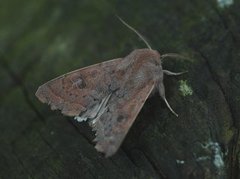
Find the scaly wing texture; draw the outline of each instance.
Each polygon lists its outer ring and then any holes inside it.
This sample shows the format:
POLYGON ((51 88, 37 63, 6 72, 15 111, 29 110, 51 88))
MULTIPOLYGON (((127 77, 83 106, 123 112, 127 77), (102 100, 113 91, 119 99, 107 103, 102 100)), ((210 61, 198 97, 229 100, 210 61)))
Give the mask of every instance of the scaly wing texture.
POLYGON ((140 111, 146 100, 152 91, 154 87, 154 83, 150 81, 146 84, 142 84, 135 87, 134 88, 134 84, 129 83, 129 85, 125 85, 121 90, 128 90, 128 93, 122 93, 120 89, 114 93, 112 95, 105 112, 97 119, 94 120, 90 123, 96 132, 96 136, 95 140, 97 143, 95 147, 97 150, 104 153, 106 157, 113 155, 117 150, 121 144, 126 135, 134 121, 140 111), (129 92, 128 86, 133 87, 129 92))
POLYGON ((75 116, 78 121, 83 121, 89 119, 89 123, 96 132, 96 149, 101 152, 105 153, 106 156, 111 156, 116 152, 148 97, 152 91, 155 85, 151 75, 152 70, 141 64, 139 60, 133 54, 126 57, 117 59, 94 65, 71 72, 50 81, 39 87, 39 88, 36 94, 40 101, 50 104, 52 109, 60 109, 64 115, 75 116))
POLYGON ((41 102, 50 104, 53 110, 57 109, 61 110, 64 115, 71 116, 77 116, 81 113, 92 109, 93 110, 100 104, 102 99, 105 97, 108 90, 108 84, 110 84, 112 71, 117 66, 122 62, 122 58, 112 60, 97 64, 74 71, 56 78, 44 84, 37 89, 36 95, 41 102))

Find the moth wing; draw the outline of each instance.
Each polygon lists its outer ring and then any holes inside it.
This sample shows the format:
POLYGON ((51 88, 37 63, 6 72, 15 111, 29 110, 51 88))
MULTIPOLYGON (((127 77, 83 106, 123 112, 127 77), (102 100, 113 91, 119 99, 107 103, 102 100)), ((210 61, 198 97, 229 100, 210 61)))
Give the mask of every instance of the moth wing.
POLYGON ((105 154, 106 157, 113 155, 117 151, 137 116, 144 104, 147 99, 151 93, 154 87, 154 82, 150 82, 136 89, 132 89, 125 97, 121 98, 117 97, 116 95, 112 95, 105 112, 97 119, 90 122, 90 124, 96 132, 95 142, 97 142, 95 148, 99 151, 105 154))
POLYGON ((58 77, 54 79, 49 81, 38 88, 36 95, 41 102, 49 104, 53 110, 57 109, 61 110, 64 115, 71 116, 77 116, 81 113, 85 111, 90 110, 90 114, 92 108, 94 112, 94 108, 99 105, 102 99, 107 94, 103 94, 107 91, 108 86, 111 82, 111 71, 115 69, 118 64, 122 62, 122 58, 118 58, 97 64, 87 67, 76 70, 58 77))

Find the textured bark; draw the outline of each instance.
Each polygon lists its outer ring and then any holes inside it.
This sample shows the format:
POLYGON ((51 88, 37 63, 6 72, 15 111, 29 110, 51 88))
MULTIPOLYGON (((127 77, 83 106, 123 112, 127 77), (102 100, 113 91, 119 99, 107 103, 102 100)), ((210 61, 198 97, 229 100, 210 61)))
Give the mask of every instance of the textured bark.
POLYGON ((215 1, 182 1, 115 1, 93 1, 89 2, 77 1, 28 1, 6 0, 0 2, 0 47, 1 51, 0 62, 0 84, 0 178, 143 178, 239 178, 240 141, 239 137, 240 117, 240 67, 239 58, 240 26, 239 1, 235 1, 231 6, 220 7, 215 1), (189 71, 181 77, 168 77, 164 79, 167 99, 178 114, 178 118, 171 114, 164 103, 157 94, 148 99, 118 152, 112 157, 107 159, 96 151, 92 142, 94 134, 86 123, 79 124, 71 118, 62 116, 60 112, 52 111, 45 105, 40 104, 34 95, 38 86, 49 79, 81 67, 126 55, 136 48, 145 48, 143 43, 114 17, 116 13, 147 37, 152 47, 162 53, 174 52, 189 56, 192 60, 165 60, 162 68, 174 71, 189 71))

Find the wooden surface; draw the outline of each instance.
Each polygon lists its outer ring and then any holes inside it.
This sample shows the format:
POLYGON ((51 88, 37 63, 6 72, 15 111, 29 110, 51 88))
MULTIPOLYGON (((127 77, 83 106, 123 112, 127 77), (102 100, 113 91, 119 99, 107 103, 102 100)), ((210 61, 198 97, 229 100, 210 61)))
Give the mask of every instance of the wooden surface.
POLYGON ((239 61, 240 55, 240 16, 239 12, 240 4, 237 0, 230 6, 220 7, 216 1, 199 0, 189 1, 184 0, 174 1, 110 1, 50 1, 44 0, 32 1, 2 0, 0 4, 0 137, 0 178, 81 178, 85 179, 100 178, 169 178, 173 179, 186 178, 240 178, 239 130, 240 122, 240 65, 239 61), (88 65, 127 55, 135 48, 146 48, 139 38, 120 23, 115 14, 120 16, 144 35, 153 47, 161 53, 174 52, 189 56, 192 60, 164 60, 163 68, 174 71, 182 71, 189 70, 187 74, 177 77, 165 77, 165 82, 167 97, 169 102, 178 114, 178 118, 171 114, 164 103, 157 94, 149 98, 134 124, 117 154, 107 159, 97 152, 92 141, 94 134, 86 123, 79 124, 71 118, 64 117, 57 111, 51 111, 48 106, 40 103, 34 95, 39 85, 57 76, 88 65))

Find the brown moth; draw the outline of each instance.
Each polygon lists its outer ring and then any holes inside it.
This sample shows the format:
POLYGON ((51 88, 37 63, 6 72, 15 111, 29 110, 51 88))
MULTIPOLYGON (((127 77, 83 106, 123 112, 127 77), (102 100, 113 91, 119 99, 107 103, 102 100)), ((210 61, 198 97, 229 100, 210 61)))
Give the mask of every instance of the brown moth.
POLYGON ((147 45, 149 49, 139 49, 135 50, 125 57, 111 60, 73 71, 49 81, 38 88, 36 95, 41 102, 50 104, 52 110, 59 109, 64 115, 73 117, 79 122, 88 120, 90 125, 96 133, 95 140, 96 144, 95 148, 99 151, 105 154, 106 157, 113 155, 118 149, 140 111, 150 94, 157 90, 169 109, 177 116, 168 103, 165 96, 165 90, 163 82, 163 78, 164 74, 169 75, 179 75, 185 72, 175 73, 162 69, 162 59, 166 57, 178 57, 178 54, 170 54, 160 55, 158 51, 152 49, 145 39, 139 33, 120 18, 121 22, 135 32, 147 45))

